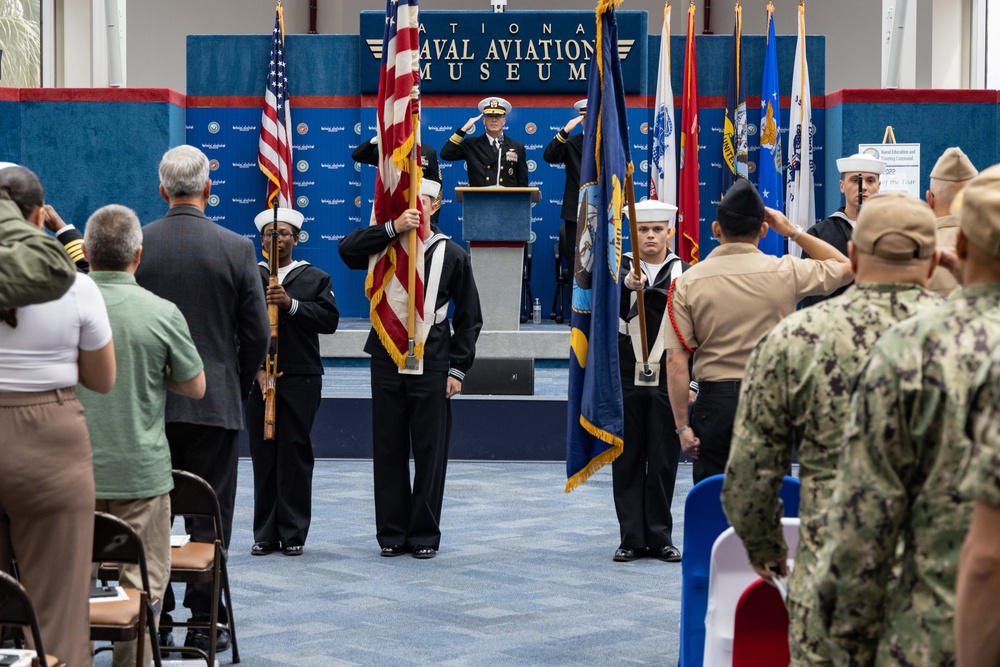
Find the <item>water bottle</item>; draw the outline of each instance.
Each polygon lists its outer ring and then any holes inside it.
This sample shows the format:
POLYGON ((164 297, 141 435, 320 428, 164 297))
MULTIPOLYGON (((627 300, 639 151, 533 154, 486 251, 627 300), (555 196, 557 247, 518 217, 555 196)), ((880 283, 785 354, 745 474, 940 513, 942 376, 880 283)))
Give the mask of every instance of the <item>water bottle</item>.
POLYGON ((534 301, 532 313, 532 320, 534 324, 541 324, 541 306, 539 298, 535 298, 534 301))

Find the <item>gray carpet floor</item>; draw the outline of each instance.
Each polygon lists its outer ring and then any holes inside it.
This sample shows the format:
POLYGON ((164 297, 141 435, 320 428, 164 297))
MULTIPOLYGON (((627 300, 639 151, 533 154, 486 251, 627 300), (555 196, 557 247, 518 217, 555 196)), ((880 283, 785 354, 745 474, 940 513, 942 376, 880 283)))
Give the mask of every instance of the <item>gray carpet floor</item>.
MULTIPOLYGON (((303 557, 251 557, 252 481, 250 461, 242 461, 230 561, 236 624, 242 661, 247 667, 382 665, 674 665, 678 664, 681 565, 647 559, 621 565, 610 560, 619 541, 608 466, 571 494, 564 493, 564 463, 452 462, 449 466, 442 520, 443 539, 439 555, 431 560, 380 557, 375 539, 371 461, 318 461, 315 474, 313 523, 303 557)), ((684 498, 691 486, 691 466, 680 466, 674 500, 674 543, 682 545, 684 498)), ((111 665, 108 654, 100 655, 96 665, 111 665)), ((219 663, 228 664, 232 653, 224 653, 219 663)))

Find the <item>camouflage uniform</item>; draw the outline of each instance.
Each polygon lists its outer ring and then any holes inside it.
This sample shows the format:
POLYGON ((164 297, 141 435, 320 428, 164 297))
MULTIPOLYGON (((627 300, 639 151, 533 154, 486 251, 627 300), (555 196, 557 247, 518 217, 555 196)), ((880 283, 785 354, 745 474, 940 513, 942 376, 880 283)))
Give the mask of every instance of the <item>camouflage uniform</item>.
POLYGON ((963 496, 971 502, 978 501, 994 507, 1000 507, 1000 350, 993 354, 992 362, 983 368, 981 381, 974 382, 973 387, 976 393, 970 409, 967 429, 973 443, 962 472, 960 490, 963 496))
POLYGON ((965 428, 973 381, 992 349, 1000 345, 1000 319, 987 314, 1000 308, 1000 284, 965 287, 947 302, 887 331, 876 345, 853 394, 843 456, 828 514, 828 534, 814 573, 819 612, 828 631, 836 663, 855 665, 954 665, 953 625, 957 563, 971 513, 971 504, 961 499, 957 488, 960 468, 970 443, 965 428), (899 577, 890 577, 898 543, 902 542, 899 577))
POLYGON ((890 325, 941 302, 935 295, 915 285, 891 284, 861 284, 840 296, 787 317, 762 340, 748 361, 722 496, 726 514, 745 545, 751 563, 777 562, 787 551, 780 523, 782 512, 778 493, 784 476, 790 469, 793 447, 797 438, 801 480, 800 537, 789 587, 791 627, 790 644, 794 664, 830 664, 822 627, 815 612, 815 600, 809 579, 826 530, 825 514, 834 482, 853 383, 876 340, 890 325))

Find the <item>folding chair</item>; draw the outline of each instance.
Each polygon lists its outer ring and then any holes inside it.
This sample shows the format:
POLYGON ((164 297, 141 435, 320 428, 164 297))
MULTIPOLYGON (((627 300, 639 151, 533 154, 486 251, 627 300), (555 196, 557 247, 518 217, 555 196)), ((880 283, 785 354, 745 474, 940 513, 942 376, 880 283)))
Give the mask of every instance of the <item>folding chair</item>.
MULTIPOLYGON (((65 667, 65 663, 53 656, 47 655, 44 650, 36 615, 31 602, 23 586, 12 577, 4 572, 0 571, 0 626, 14 626, 22 628, 30 628, 33 643, 37 655, 45 655, 46 667, 65 667)), ((32 662, 33 667, 37 667, 41 664, 36 656, 32 662)))
POLYGON ((789 636, 789 614, 780 593, 773 585, 762 579, 758 579, 746 589, 737 604, 735 614, 732 663, 733 667, 787 667, 790 663, 789 636))
MULTIPOLYGON (((138 565, 143 589, 122 588, 129 600, 121 601, 91 602, 90 609, 91 640, 117 642, 136 641, 136 667, 144 667, 143 660, 145 638, 143 628, 148 632, 154 663, 157 667, 161 665, 144 548, 140 537, 127 522, 115 516, 102 512, 95 512, 93 562, 99 565, 103 577, 109 572, 108 565, 119 564, 138 565)), ((112 649, 111 645, 98 648, 95 653, 112 649)))
MULTIPOLYGON (((679 667, 701 667, 703 663, 705 639, 705 622, 708 600, 709 570, 711 551, 716 539, 729 525, 721 504, 721 492, 724 475, 716 475, 707 478, 696 484, 688 494, 684 509, 684 537, 682 571, 681 624, 680 634, 679 667)), ((782 501, 784 516, 797 516, 799 505, 799 480, 786 475, 779 495, 782 501)))
POLYGON ((209 621, 161 622, 161 627, 186 627, 204 628, 210 637, 208 653, 194 647, 161 647, 162 652, 194 653, 204 658, 210 667, 215 664, 218 630, 225 630, 230 634, 234 664, 240 662, 233 617, 233 608, 226 564, 222 544, 223 534, 222 520, 217 496, 211 486, 203 479, 189 472, 173 470, 174 489, 171 493, 171 509, 173 515, 188 518, 201 518, 213 521, 215 537, 213 543, 189 542, 181 547, 172 549, 170 581, 178 583, 195 583, 212 582, 212 601, 209 621), (219 621, 219 609, 220 591, 224 594, 229 616, 227 624, 219 621))

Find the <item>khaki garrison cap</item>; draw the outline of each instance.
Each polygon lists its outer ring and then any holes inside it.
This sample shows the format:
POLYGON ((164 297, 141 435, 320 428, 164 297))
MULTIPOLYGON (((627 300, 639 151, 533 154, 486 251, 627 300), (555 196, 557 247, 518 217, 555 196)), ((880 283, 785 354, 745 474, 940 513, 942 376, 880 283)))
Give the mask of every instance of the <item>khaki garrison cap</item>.
POLYGON ((931 179, 953 182, 962 182, 970 180, 977 175, 978 171, 964 152, 958 147, 949 147, 939 158, 930 174, 931 179))
POLYGON ((905 261, 913 259, 927 259, 933 255, 936 247, 936 218, 932 210, 923 202, 907 194, 895 192, 874 196, 863 206, 852 236, 852 241, 860 252, 892 261, 905 261))
POLYGON ((1000 259, 1000 165, 995 165, 981 172, 968 183, 962 191, 962 200, 959 215, 960 228, 965 237, 975 245, 993 257, 1000 259))

